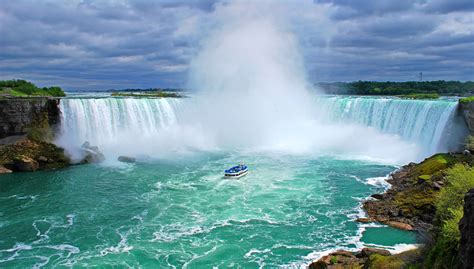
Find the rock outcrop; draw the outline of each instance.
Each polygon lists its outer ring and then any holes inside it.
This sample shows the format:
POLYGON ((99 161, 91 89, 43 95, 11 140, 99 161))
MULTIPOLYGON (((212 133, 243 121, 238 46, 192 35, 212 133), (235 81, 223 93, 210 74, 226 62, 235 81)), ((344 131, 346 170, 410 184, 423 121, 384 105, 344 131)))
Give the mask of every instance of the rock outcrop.
POLYGON ((3 174, 12 173, 12 170, 6 168, 2 165, 0 165, 0 174, 3 174))
POLYGON ((28 134, 32 129, 39 128, 43 129, 54 128, 60 119, 59 99, 55 98, 40 97, 38 98, 16 98, 0 99, 0 139, 10 136, 23 135, 28 134))
POLYGON ((136 162, 136 158, 127 156, 119 156, 118 159, 118 161, 128 163, 134 163, 136 162))
POLYGON ((472 136, 473 134, 474 136, 474 101, 469 101, 471 102, 459 102, 459 108, 460 112, 463 116, 470 132, 472 136))
POLYGON ((388 251, 383 249, 369 248, 363 248, 361 251, 353 252, 343 250, 339 250, 329 254, 310 264, 309 269, 320 269, 359 268, 394 268, 392 269, 404 268, 408 265, 414 263, 419 257, 419 250, 416 249, 393 255, 388 251))
POLYGON ((6 169, 14 172, 21 171, 31 171, 61 168, 68 166, 70 163, 69 159, 65 154, 63 149, 51 143, 43 141, 39 141, 28 139, 18 141, 12 144, 4 145, 0 145, 0 168, 6 169))
POLYGON ((93 146, 87 141, 86 140, 81 147, 82 152, 83 150, 84 158, 79 162, 82 163, 97 163, 101 162, 105 160, 105 156, 104 155, 99 149, 97 146, 93 146))
POLYGON ((363 222, 378 221, 399 229, 408 230, 427 230, 432 224, 436 213, 435 202, 440 190, 444 184, 444 179, 443 170, 457 163, 461 163, 474 164, 474 159, 472 155, 456 154, 437 154, 429 158, 418 164, 412 163, 403 167, 392 174, 388 181, 392 187, 383 194, 373 195, 376 199, 369 200, 364 202, 363 206, 369 217, 357 220, 363 222))
POLYGON ((461 235, 459 250, 459 254, 460 268, 465 269, 474 268, 474 189, 472 189, 465 195, 464 202, 464 215, 459 224, 459 228, 461 235))

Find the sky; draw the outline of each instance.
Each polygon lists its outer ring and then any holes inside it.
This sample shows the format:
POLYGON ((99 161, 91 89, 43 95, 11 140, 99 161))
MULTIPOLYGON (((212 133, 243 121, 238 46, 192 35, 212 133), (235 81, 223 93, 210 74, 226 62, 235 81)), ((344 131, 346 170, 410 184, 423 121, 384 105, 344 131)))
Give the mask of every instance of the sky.
POLYGON ((474 80, 474 0, 398 0, 394 1, 372 0, 345 0, 329 1, 325 0, 269 1, 213 1, 209 0, 193 1, 151 1, 129 0, 105 1, 76 0, 60 1, 40 0, 0 0, 0 79, 27 79, 41 86, 60 86, 68 90, 88 90, 159 87, 181 88, 186 86, 190 62, 199 52, 207 36, 225 22, 229 5, 234 7, 232 16, 247 18, 249 13, 259 16, 270 16, 286 31, 296 37, 308 79, 312 82, 325 82, 367 80, 384 81, 405 81, 418 80, 421 71, 425 80, 474 80))

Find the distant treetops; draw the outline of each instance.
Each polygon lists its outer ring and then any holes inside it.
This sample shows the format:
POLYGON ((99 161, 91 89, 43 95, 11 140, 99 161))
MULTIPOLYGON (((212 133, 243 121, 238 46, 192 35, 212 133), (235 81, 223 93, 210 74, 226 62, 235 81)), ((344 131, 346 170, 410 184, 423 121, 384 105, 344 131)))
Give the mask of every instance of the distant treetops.
POLYGON ((41 88, 30 82, 25 80, 2 80, 0 83, 0 97, 33 97, 38 96, 57 97, 61 97, 66 96, 64 92, 61 88, 56 86, 50 87, 45 87, 41 88))
POLYGON ((326 83, 318 83, 317 86, 321 87, 326 93, 333 94, 371 95, 396 95, 416 99, 433 99, 438 95, 461 96, 465 96, 474 95, 474 81, 468 81, 464 82, 458 81, 448 81, 440 80, 438 81, 423 81, 419 82, 415 81, 401 82, 386 82, 364 81, 360 81, 345 83, 346 82, 326 83))

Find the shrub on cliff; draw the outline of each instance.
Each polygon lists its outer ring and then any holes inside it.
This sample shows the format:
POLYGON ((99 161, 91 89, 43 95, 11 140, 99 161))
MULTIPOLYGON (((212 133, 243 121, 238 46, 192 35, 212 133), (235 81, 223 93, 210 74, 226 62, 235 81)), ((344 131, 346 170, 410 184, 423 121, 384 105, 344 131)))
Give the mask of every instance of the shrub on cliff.
POLYGON ((65 96, 64 91, 59 87, 47 87, 39 88, 34 84, 25 80, 4 80, 0 82, 0 95, 8 95, 17 97, 38 96, 47 96, 60 97, 65 96))
POLYGON ((471 97, 467 97, 459 99, 460 104, 461 103, 465 103, 466 104, 472 102, 474 102, 474 96, 469 96, 471 97))
POLYGON ((458 226, 460 220, 463 214, 463 199, 465 194, 469 189, 474 188, 474 168, 461 164, 457 164, 446 171, 446 187, 441 190, 439 197, 436 203, 436 213, 437 227, 436 242, 429 253, 426 263, 426 268, 452 268, 456 267, 457 261, 457 255, 460 237, 460 232, 458 226))

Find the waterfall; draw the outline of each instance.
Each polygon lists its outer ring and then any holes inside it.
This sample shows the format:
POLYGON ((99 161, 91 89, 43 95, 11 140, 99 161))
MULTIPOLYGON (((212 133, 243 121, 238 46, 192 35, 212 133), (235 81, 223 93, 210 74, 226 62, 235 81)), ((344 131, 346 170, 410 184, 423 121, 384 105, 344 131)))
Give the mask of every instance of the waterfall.
POLYGON ((365 97, 343 96, 325 96, 323 97, 318 97, 316 101, 320 114, 325 121, 357 124, 374 128, 384 133, 398 135, 405 140, 421 144, 425 151, 426 155, 451 150, 457 146, 442 136, 451 136, 452 141, 456 140, 464 130, 462 124, 457 123, 456 116, 457 102, 445 100, 413 100, 389 98, 365 97))
POLYGON ((134 142, 144 137, 149 137, 157 134, 162 130, 176 124, 180 110, 180 100, 172 98, 162 99, 146 98, 73 98, 69 99, 61 99, 60 106, 62 114, 61 125, 61 135, 58 143, 68 148, 68 144, 79 145, 86 141, 101 146, 124 138, 126 141, 119 141, 122 143, 134 142))
MULTIPOLYGON (((438 152, 452 150, 458 147, 464 130, 462 124, 458 123, 456 114, 457 102, 445 100, 428 101, 424 100, 407 100, 391 98, 336 96, 318 96, 315 101, 317 128, 296 130, 303 135, 296 138, 302 141, 309 138, 313 144, 307 143, 320 148, 331 145, 323 150, 330 151, 334 147, 339 154, 353 149, 346 148, 356 146, 359 153, 364 154, 364 148, 369 148, 369 155, 376 151, 387 151, 387 155, 391 155, 387 148, 399 148, 400 155, 406 155, 415 151, 408 148, 403 149, 396 144, 398 140, 415 145, 420 151, 417 159, 438 152), (392 136, 395 140, 375 140, 379 138, 374 132, 392 136), (362 126, 351 131, 350 126, 362 126), (340 136, 341 132, 347 135, 340 136), (348 140, 353 140, 351 145, 348 140), (361 128, 368 131, 360 131, 361 128)), ((146 154, 151 155, 157 152, 174 151, 180 148, 207 150, 216 146, 212 132, 189 125, 190 114, 188 108, 194 99, 152 98, 109 98, 63 98, 60 104, 62 113, 61 134, 58 143, 69 151, 73 147, 78 147, 86 140, 113 155, 128 154, 146 154)), ((290 143, 294 138, 283 133, 283 138, 290 143)))

